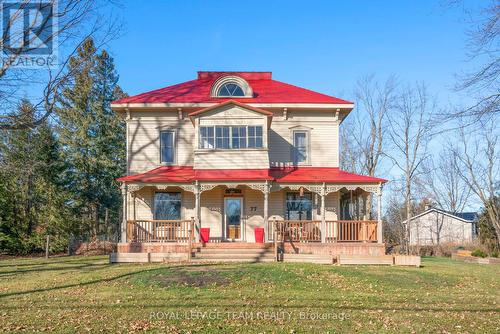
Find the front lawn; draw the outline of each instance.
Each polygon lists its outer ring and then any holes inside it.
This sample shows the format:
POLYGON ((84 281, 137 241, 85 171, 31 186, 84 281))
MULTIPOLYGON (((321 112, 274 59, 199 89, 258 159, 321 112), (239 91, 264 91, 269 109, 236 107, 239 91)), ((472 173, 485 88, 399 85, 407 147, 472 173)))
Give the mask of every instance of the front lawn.
POLYGON ((109 264, 106 257, 63 257, 51 259, 12 259, 0 261, 0 280, 1 330, 11 332, 42 330, 63 332, 110 331, 130 332, 146 330, 162 332, 257 332, 393 332, 483 333, 500 331, 500 266, 461 263, 442 258, 427 258, 423 260, 423 268, 386 267, 369 266, 341 267, 325 265, 272 263, 264 264, 182 265, 147 264, 109 264))

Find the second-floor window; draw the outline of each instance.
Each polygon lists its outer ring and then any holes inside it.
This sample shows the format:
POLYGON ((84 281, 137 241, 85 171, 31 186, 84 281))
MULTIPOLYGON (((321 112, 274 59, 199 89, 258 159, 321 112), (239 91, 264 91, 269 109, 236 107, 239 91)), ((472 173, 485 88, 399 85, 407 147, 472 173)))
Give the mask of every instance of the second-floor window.
POLYGON ((263 126, 201 126, 199 132, 200 141, 199 142, 199 148, 204 149, 234 149, 257 148, 263 148, 263 126))
POLYGON ((160 131, 160 157, 161 163, 168 164, 173 164, 175 160, 175 131, 160 131))
POLYGON ((294 162, 297 164, 307 164, 309 161, 309 138, 308 131, 293 131, 293 146, 294 162))

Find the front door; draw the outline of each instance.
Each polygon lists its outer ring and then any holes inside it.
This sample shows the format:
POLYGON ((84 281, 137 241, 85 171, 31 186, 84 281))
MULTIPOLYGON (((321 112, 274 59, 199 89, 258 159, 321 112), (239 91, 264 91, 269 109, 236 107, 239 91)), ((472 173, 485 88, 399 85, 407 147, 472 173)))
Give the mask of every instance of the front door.
POLYGON ((242 198, 230 197, 225 197, 225 215, 226 235, 226 239, 231 240, 241 240, 241 227, 242 205, 242 198))

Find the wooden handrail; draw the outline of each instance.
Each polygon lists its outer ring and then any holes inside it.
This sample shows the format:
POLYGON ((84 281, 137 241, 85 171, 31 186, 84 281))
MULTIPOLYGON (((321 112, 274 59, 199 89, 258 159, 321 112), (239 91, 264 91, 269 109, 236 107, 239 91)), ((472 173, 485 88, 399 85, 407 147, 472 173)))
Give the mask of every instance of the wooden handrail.
MULTIPOLYGON (((342 242, 377 242, 377 221, 369 220, 337 220, 333 221, 329 220, 325 222, 325 243, 342 242)), ((321 221, 313 220, 308 221, 292 220, 275 220, 274 227, 277 232, 274 239, 279 242, 283 242, 286 240, 292 242, 321 242, 322 238, 321 221)))
POLYGON ((129 220, 127 223, 127 240, 130 242, 189 242, 192 240, 192 230, 191 226, 194 219, 189 220, 129 220))

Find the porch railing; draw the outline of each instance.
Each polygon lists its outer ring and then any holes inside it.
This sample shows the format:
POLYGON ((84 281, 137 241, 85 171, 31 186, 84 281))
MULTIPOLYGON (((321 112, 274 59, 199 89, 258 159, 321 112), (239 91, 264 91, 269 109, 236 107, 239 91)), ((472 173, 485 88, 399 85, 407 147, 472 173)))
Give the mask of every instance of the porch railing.
POLYGON ((127 242, 181 242, 192 243, 194 236, 194 219, 189 220, 129 220, 127 223, 127 242))
MULTIPOLYGON (((325 221, 325 235, 324 242, 328 243, 339 242, 377 242, 377 221, 369 220, 358 221, 354 220, 339 220, 335 221, 325 221)), ((297 221, 285 220, 283 221, 275 221, 273 225, 277 235, 278 241, 305 242, 322 242, 322 236, 321 229, 322 221, 297 221)))

